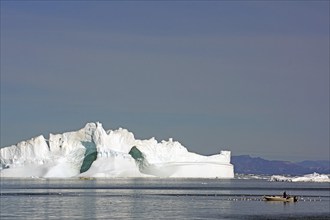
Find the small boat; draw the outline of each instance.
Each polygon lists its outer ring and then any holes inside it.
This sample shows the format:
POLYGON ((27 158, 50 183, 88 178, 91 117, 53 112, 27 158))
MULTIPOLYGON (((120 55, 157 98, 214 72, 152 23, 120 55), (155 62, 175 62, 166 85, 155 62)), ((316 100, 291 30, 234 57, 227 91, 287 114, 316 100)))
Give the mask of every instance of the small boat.
POLYGON ((94 180, 94 178, 92 177, 79 177, 80 180, 94 180))
POLYGON ((288 202, 297 202, 298 200, 297 196, 289 196, 285 197, 279 196, 265 196, 263 197, 265 201, 273 201, 288 202))

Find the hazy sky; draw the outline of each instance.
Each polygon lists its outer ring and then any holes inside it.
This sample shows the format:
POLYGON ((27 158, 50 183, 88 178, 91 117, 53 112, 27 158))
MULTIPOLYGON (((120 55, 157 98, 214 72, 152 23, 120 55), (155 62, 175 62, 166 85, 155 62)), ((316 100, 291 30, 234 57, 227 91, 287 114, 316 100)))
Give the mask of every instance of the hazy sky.
POLYGON ((7 146, 43 134, 47 138, 49 133, 60 133, 80 129, 88 122, 101 121, 105 129, 127 128, 139 139, 155 138, 160 141, 172 137, 191 151, 206 155, 217 153, 222 149, 230 149, 233 155, 249 154, 270 159, 293 160, 316 159, 329 159, 329 1, 164 1, 160 2, 142 1, 138 2, 130 1, 1 1, 1 146, 7 146))

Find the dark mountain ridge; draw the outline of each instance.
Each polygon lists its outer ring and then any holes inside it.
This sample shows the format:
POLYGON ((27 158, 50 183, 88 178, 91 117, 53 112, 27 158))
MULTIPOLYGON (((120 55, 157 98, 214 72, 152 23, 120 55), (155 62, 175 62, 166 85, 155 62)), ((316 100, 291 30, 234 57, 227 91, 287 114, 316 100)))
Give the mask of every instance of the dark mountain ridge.
POLYGON ((252 157, 248 155, 241 155, 239 156, 232 156, 231 162, 234 166, 235 173, 240 174, 252 174, 275 175, 301 175, 313 173, 315 172, 323 174, 330 174, 330 160, 324 160, 314 161, 308 160, 300 162, 293 162, 277 160, 268 160, 258 157, 252 157))

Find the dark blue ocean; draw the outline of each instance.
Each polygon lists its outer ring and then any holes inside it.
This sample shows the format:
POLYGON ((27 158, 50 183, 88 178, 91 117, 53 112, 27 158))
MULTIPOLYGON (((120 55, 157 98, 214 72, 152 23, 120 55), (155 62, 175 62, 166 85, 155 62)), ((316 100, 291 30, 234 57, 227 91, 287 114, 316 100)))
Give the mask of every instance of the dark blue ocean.
POLYGON ((218 219, 330 219, 330 183, 309 183, 273 182, 263 179, 233 179, 229 180, 215 179, 174 179, 152 178, 126 178, 82 180, 78 179, 19 179, 1 178, 0 193, 0 219, 89 219, 218 219), (262 200, 263 195, 281 195, 285 191, 289 194, 299 196, 299 201, 295 203, 267 202, 262 200))

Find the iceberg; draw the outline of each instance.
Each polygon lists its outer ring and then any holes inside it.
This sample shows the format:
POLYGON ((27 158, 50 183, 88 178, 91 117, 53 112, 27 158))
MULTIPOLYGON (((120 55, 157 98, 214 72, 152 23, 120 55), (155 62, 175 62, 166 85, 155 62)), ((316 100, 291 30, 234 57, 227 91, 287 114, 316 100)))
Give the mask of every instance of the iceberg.
POLYGON ((0 177, 29 177, 52 178, 64 178, 79 177, 83 178, 96 177, 106 178, 111 177, 170 177, 193 178, 234 178, 234 166, 230 163, 231 155, 231 151, 222 151, 218 154, 207 156, 200 155, 189 151, 182 145, 171 138, 167 141, 158 142, 154 137, 148 140, 141 140, 135 139, 134 135, 126 129, 120 128, 116 130, 104 130, 100 122, 94 123, 87 123, 85 127, 77 131, 68 132, 61 134, 50 134, 48 139, 41 135, 26 141, 23 141, 15 145, 4 147, 0 149, 0 177))
POLYGON ((270 181, 290 182, 330 182, 330 180, 329 175, 323 174, 314 173, 312 174, 307 174, 303 176, 288 177, 279 175, 275 175, 271 176, 270 181))

